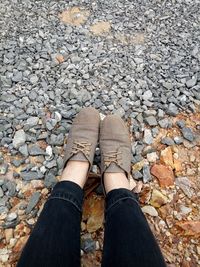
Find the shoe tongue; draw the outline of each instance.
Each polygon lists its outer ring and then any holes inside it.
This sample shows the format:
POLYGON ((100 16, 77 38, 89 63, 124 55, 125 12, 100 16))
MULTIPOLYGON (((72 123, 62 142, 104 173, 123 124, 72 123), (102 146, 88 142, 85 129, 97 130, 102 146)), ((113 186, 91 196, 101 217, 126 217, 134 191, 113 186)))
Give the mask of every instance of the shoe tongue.
POLYGON ((125 171, 116 164, 117 163, 112 162, 111 163, 108 167, 107 169, 106 167, 105 173, 125 173, 125 171))
POLYGON ((70 160, 75 161, 88 161, 88 160, 82 152, 78 152, 77 154, 73 155, 70 159, 70 160))

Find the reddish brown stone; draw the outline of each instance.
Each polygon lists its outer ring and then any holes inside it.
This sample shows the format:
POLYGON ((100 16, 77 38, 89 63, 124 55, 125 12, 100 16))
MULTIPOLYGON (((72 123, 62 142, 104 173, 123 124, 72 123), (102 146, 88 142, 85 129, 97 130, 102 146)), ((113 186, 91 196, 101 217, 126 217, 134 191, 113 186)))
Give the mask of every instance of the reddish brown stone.
POLYGON ((197 237, 200 236, 200 221, 184 221, 186 222, 181 222, 177 223, 177 226, 182 229, 182 234, 188 236, 193 236, 197 237))
POLYGON ((174 184, 174 174, 172 168, 170 166, 166 166, 161 164, 154 164, 151 169, 151 174, 155 176, 158 180, 161 187, 165 187, 170 186, 174 184))

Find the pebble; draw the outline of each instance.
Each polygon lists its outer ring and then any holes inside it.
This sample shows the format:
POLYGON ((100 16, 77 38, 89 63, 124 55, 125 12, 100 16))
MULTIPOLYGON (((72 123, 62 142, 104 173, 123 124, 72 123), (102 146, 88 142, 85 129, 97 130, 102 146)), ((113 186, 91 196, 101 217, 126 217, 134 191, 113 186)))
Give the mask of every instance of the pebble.
POLYGON ((150 116, 145 118, 145 122, 150 126, 157 126, 157 123, 158 125, 156 118, 154 116, 150 116))
POLYGON ((157 217, 158 215, 158 214, 157 210, 153 207, 149 205, 145 205, 147 206, 144 206, 141 208, 143 212, 144 213, 145 213, 153 217, 157 217))
POLYGON ((166 145, 171 146, 175 144, 172 138, 168 137, 165 137, 161 139, 161 143, 166 145))
POLYGON ((0 174, 4 175, 5 174, 7 173, 9 165, 6 163, 4 163, 0 165, 0 174))
POLYGON ((91 239, 92 238, 88 238, 81 241, 81 249, 86 253, 92 252, 96 250, 96 241, 91 239))
POLYGON ((183 137, 187 140, 191 142, 193 142, 195 138, 194 134, 192 130, 193 129, 191 129, 187 127, 183 127, 181 130, 183 137))
POLYGON ((7 215, 9 216, 6 217, 6 221, 9 222, 11 222, 17 219, 17 217, 18 217, 16 213, 13 212, 7 215))
POLYGON ((174 104, 172 103, 171 102, 166 110, 166 113, 171 116, 176 116, 178 113, 179 112, 177 106, 174 104))
POLYGON ((160 120, 158 123, 161 128, 165 128, 166 129, 171 127, 171 121, 167 118, 163 118, 165 119, 160 120))
POLYGON ((180 187, 180 188, 188 198, 191 198, 193 195, 193 191, 191 187, 191 183, 189 179, 186 177, 177 177, 175 181, 176 185, 180 187))
POLYGON ((37 192, 33 193, 33 194, 30 199, 27 207, 25 211, 26 214, 29 214, 34 208, 38 203, 40 198, 41 194, 40 192, 37 192))
POLYGON ((149 145, 153 143, 153 137, 150 129, 145 129, 144 132, 144 143, 148 144, 149 145))
POLYGON ((38 179, 42 179, 43 177, 43 173, 35 171, 22 171, 21 170, 20 175, 24 181, 25 180, 28 181, 38 179))
POLYGON ((45 155, 46 154, 44 150, 42 150, 39 146, 35 145, 29 145, 28 147, 28 151, 31 156, 45 155))
POLYGON ((50 172, 45 175, 44 183, 47 188, 53 188, 57 182, 57 180, 54 174, 50 172))
POLYGON ((148 153, 147 156, 147 160, 152 163, 156 162, 158 160, 158 156, 156 152, 150 152, 152 153, 148 153))
POLYGON ((26 141, 26 135, 23 129, 19 129, 21 130, 16 131, 13 139, 13 144, 14 148, 18 149, 20 146, 24 145, 24 144, 26 141))
POLYGON ((146 183, 152 180, 151 173, 150 174, 150 169, 149 165, 144 165, 143 168, 143 182, 146 183))
POLYGON ((174 142, 178 145, 182 144, 183 142, 183 138, 179 136, 175 136, 174 138, 174 142))

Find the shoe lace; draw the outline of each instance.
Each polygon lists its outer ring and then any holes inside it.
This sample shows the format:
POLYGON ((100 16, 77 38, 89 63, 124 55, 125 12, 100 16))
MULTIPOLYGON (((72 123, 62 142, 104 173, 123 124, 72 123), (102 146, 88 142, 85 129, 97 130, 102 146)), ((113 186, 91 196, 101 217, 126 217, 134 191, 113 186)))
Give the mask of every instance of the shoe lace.
POLYGON ((90 153, 91 147, 92 144, 87 142, 74 141, 73 144, 71 154, 77 154, 78 152, 82 152, 85 156, 89 157, 90 153))
POLYGON ((107 168, 111 163, 117 163, 115 164, 119 165, 121 164, 122 156, 122 152, 118 151, 109 151, 111 152, 107 152, 107 154, 104 154, 104 161, 107 168))

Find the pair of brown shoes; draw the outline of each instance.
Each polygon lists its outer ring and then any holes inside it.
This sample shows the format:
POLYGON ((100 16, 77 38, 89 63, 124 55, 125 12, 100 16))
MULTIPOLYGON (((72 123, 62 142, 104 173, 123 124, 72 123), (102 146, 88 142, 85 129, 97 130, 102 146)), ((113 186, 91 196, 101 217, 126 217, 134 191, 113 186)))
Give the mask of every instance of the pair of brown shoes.
POLYGON ((65 155, 64 162, 64 167, 68 160, 88 161, 91 169, 92 166, 96 148, 99 141, 101 156, 101 171, 102 177, 105 172, 111 172, 115 173, 124 172, 128 178, 130 173, 131 161, 131 144, 128 130, 122 119, 116 115, 112 115, 106 116, 104 120, 101 121, 99 112, 95 109, 91 107, 81 110, 74 120, 71 128, 69 133, 65 155))

